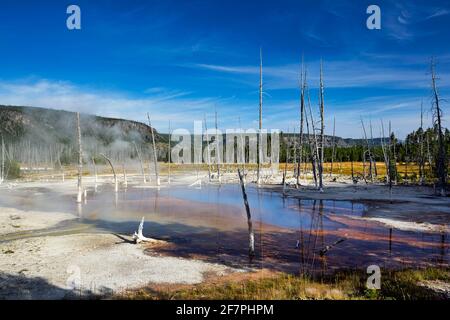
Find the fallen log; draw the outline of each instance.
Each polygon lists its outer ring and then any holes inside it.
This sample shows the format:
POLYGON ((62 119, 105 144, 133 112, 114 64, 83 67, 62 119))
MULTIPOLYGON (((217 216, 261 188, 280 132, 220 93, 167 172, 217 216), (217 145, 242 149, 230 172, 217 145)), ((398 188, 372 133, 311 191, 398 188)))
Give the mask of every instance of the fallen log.
POLYGON ((334 242, 333 244, 329 245, 326 246, 319 251, 319 255, 322 257, 331 249, 338 244, 346 240, 346 238, 341 238, 334 242))

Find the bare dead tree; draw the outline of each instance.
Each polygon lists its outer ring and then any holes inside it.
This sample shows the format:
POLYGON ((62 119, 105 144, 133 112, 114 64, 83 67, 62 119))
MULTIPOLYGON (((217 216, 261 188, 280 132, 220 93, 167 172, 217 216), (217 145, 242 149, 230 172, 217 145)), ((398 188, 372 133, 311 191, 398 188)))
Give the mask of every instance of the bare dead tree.
POLYGON ((371 153, 373 164, 373 171, 376 178, 378 175, 377 164, 376 162, 375 149, 373 141, 373 133, 372 122, 370 118, 369 123, 370 135, 370 139, 371 151, 372 149, 371 153))
POLYGON ((421 121, 419 139, 419 178, 419 184, 422 186, 425 180, 425 176, 424 172, 425 167, 424 146, 424 139, 423 118, 423 100, 422 98, 421 105, 421 113, 420 117, 421 121))
POLYGON ((323 176, 324 154, 325 140, 324 131, 325 127, 324 122, 324 96, 323 73, 323 64, 321 59, 320 72, 320 110, 321 126, 320 135, 321 139, 320 146, 319 169, 319 188, 320 192, 323 192, 323 176))
POLYGON ((246 174, 246 155, 245 140, 243 136, 243 129, 241 123, 240 116, 238 120, 239 124, 240 132, 241 150, 243 159, 243 176, 244 182, 245 184, 246 174))
POLYGON ((83 157, 82 150, 81 132, 80 123, 80 115, 77 111, 76 118, 77 131, 78 147, 78 177, 77 190, 78 190, 77 194, 77 198, 76 202, 81 204, 82 200, 82 196, 83 192, 82 187, 82 171, 83 167, 82 158, 83 157))
POLYGON ((390 199, 392 199, 392 190, 393 184, 397 184, 397 169, 396 165, 397 161, 395 147, 396 143, 394 134, 391 130, 391 122, 389 122, 389 130, 390 134, 389 141, 389 185, 390 199))
POLYGON ((169 119, 169 131, 168 148, 168 184, 170 184, 171 180, 171 134, 172 136, 171 127, 171 123, 169 119))
POLYGON ((405 143, 405 173, 404 178, 406 185, 408 182, 408 164, 409 160, 408 147, 408 140, 406 140, 405 143))
POLYGON ((1 166, 0 169, 0 184, 1 184, 6 180, 5 169, 5 145, 3 135, 1 136, 2 150, 1 166))
POLYGON ((389 157, 390 153, 386 144, 384 136, 385 138, 384 124, 382 120, 380 120, 381 122, 381 145, 384 159, 386 175, 385 174, 386 182, 386 183, 390 184, 390 172, 389 174, 390 166, 390 161, 389 157))
POLYGON ((221 157, 220 150, 220 145, 218 131, 218 126, 217 111, 215 111, 215 128, 216 134, 215 138, 216 150, 216 162, 218 178, 219 183, 221 182, 220 165, 220 160, 221 162, 220 155, 221 157))
POLYGON ((146 183, 145 169, 144 168, 143 160, 139 151, 136 143, 133 140, 133 144, 140 163, 141 172, 144 184, 146 183))
POLYGON ((147 113, 148 122, 151 130, 152 141, 152 145, 154 158, 154 166, 156 181, 156 185, 159 186, 160 186, 160 181, 158 167, 157 158, 157 154, 155 141, 154 132, 153 128, 151 124, 149 113, 147 113))
MULTIPOLYGON (((393 159, 393 164, 392 162, 393 167, 390 169, 390 173, 391 171, 393 175, 393 180, 395 185, 397 185, 398 181, 397 176, 398 176, 397 165, 397 154, 396 147, 397 143, 394 132, 392 131, 391 135, 392 139, 391 139, 393 143, 392 144, 392 154, 391 158, 393 159)), ((389 124, 390 129, 391 128, 391 124, 389 124)))
POLYGON ((363 150, 362 154, 363 168, 363 173, 362 177, 365 183, 367 184, 367 180, 366 163, 366 158, 367 150, 363 150))
MULTIPOLYGON (((369 159, 369 177, 372 183, 373 181, 373 162, 371 148, 367 135, 363 119, 361 116, 361 121, 364 137, 366 144, 367 148, 367 152, 369 159)), ((364 159, 365 161, 365 157, 364 155, 364 159)), ((364 154, 365 156, 365 151, 364 154)))
POLYGON ((306 68, 304 68, 304 66, 303 57, 302 60, 301 75, 300 79, 301 83, 300 84, 301 89, 300 92, 300 116, 299 139, 299 160, 297 166, 297 180, 296 182, 297 188, 300 184, 300 172, 302 160, 303 152, 303 131, 305 108, 305 98, 306 76, 306 68))
POLYGON ((294 124, 293 140, 292 145, 293 143, 293 173, 295 178, 297 174, 296 172, 298 168, 297 167, 297 153, 296 136, 296 129, 294 124))
POLYGON ((206 139, 207 156, 208 172, 208 177, 210 183, 211 181, 211 163, 210 154, 209 141, 208 130, 207 126, 206 115, 204 116, 204 120, 206 139))
POLYGON ((288 138, 289 140, 288 132, 289 134, 289 129, 288 129, 286 137, 285 155, 285 163, 282 180, 283 188, 283 194, 285 193, 286 185, 287 170, 287 166, 289 161, 289 149, 288 138))
POLYGON ((311 101, 309 93, 309 90, 307 90, 308 100, 308 106, 310 118, 311 123, 312 135, 310 134, 309 129, 308 117, 306 117, 306 121, 308 133, 310 149, 310 156, 312 166, 312 170, 314 182, 316 187, 318 187, 318 173, 317 175, 318 167, 318 153, 319 155, 318 146, 315 124, 311 106, 311 101))
POLYGON ((442 128, 442 110, 440 106, 440 100, 437 85, 437 80, 435 68, 435 62, 433 59, 431 62, 432 88, 433 96, 432 108, 434 121, 438 136, 438 151, 436 164, 436 168, 438 183, 439 192, 441 196, 446 196, 447 172, 447 163, 445 148, 445 141, 444 134, 442 128))
POLYGON ((249 257, 250 261, 254 258, 255 254, 255 250, 254 245, 255 241, 254 237, 254 233, 252 223, 252 219, 247 195, 242 173, 241 174, 240 169, 238 169, 238 173, 240 181, 244 203, 245 208, 247 216, 248 227, 249 241, 249 257))
POLYGON ((310 133, 309 124, 308 115, 306 114, 305 120, 307 132, 307 139, 308 145, 307 143, 308 149, 308 153, 305 158, 304 171, 305 173, 307 169, 307 162, 310 161, 311 163, 313 175, 313 179, 315 183, 316 187, 317 186, 315 173, 314 169, 314 165, 313 154, 314 153, 313 144, 310 133))
POLYGON ((102 156, 109 164, 112 170, 114 178, 115 190, 116 194, 118 191, 118 181, 115 169, 114 168, 112 161, 105 155, 101 153, 100 152, 100 156, 102 156))
POLYGON ((351 173, 352 181, 354 184, 358 181, 355 179, 354 172, 354 162, 353 155, 353 151, 352 149, 351 156, 351 173))
POLYGON ((258 142, 257 140, 258 146, 257 167, 257 184, 259 185, 261 182, 261 173, 262 149, 262 118, 263 96, 263 89, 262 62, 262 50, 260 47, 260 73, 259 94, 259 121, 258 142))

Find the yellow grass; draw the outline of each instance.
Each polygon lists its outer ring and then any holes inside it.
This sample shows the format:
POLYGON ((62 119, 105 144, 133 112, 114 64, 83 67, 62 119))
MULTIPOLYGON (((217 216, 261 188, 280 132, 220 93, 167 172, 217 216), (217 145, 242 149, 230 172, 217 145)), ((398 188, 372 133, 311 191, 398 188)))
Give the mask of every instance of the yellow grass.
MULTIPOLYGON (((419 174, 419 166, 415 163, 397 163, 397 170, 400 175, 405 175, 406 171, 408 174, 408 176, 414 173, 417 175, 419 174)), ((333 165, 333 174, 351 175, 351 162, 334 162, 333 165)), ((363 162, 353 162, 354 172, 355 175, 362 175, 364 172, 364 166, 363 162)), ((376 167, 378 176, 384 176, 386 173, 386 169, 384 163, 380 162, 376 162, 376 167)), ((324 173, 329 174, 331 170, 331 163, 324 163, 324 173)), ((311 171, 311 164, 309 163, 307 164, 302 164, 301 170, 311 171)), ((295 164, 288 163, 287 168, 293 172, 295 164)), ((370 173, 369 172, 369 164, 370 163, 366 162, 366 174, 370 173)), ((282 163, 280 165, 280 170, 284 170, 286 164, 282 163)))

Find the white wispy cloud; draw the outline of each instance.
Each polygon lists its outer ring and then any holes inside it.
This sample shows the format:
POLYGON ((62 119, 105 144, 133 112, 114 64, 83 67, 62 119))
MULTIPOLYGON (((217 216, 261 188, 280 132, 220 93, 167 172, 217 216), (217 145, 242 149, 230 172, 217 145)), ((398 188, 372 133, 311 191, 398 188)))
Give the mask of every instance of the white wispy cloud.
MULTIPOLYGON (((327 88, 379 87, 383 87, 391 89, 423 89, 429 87, 428 63, 428 59, 424 57, 420 64, 416 62, 415 66, 408 65, 392 66, 386 62, 394 61, 393 57, 380 58, 379 60, 363 57, 359 60, 337 61, 324 61, 324 75, 327 88)), ((274 66, 263 66, 264 81, 269 89, 289 89, 298 87, 299 71, 301 66, 297 63, 274 66)), ((258 66, 234 66, 203 64, 196 64, 188 67, 201 68, 216 72, 255 76, 259 74, 259 70, 258 66)), ((311 86, 314 87, 318 84, 319 65, 319 61, 311 61, 307 63, 308 77, 311 86)), ((450 73, 444 72, 440 72, 441 83, 439 84, 444 88, 450 87, 450 73)), ((408 57, 396 57, 399 61, 408 57)))
POLYGON ((437 17, 448 15, 450 14, 450 10, 445 8, 440 8, 442 9, 438 9, 433 13, 432 13, 425 18, 425 20, 428 20, 437 17))
POLYGON ((382 15, 383 27, 386 28, 389 36, 397 40, 404 41, 411 41, 418 37, 426 36, 436 32, 428 28, 424 28, 423 22, 439 17, 450 14, 450 8, 442 6, 438 7, 430 5, 420 4, 414 3, 413 1, 395 3, 395 8, 382 15))
POLYGON ((193 66, 214 71, 231 73, 248 74, 253 74, 257 73, 259 69, 257 67, 249 66, 224 66, 220 65, 204 64, 194 64, 193 66))

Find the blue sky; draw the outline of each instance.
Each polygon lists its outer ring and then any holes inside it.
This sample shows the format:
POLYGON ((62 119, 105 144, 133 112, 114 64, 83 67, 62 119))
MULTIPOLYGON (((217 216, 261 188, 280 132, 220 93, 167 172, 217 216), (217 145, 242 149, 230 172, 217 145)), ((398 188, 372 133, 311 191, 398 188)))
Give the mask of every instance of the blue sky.
MULTIPOLYGON (((378 137, 380 119, 392 121, 400 138, 419 125, 420 106, 422 98, 426 112, 431 108, 429 61, 432 56, 436 56, 442 97, 450 98, 450 3, 446 1, 338 1, 236 1, 232 0, 170 1, 121 0, 111 1, 44 1, 2 0, 0 7, 0 104, 26 105, 69 110, 144 121, 146 112, 150 113, 158 130, 166 133, 170 119, 173 127, 192 128, 192 121, 203 119, 205 113, 212 123, 215 108, 219 114, 220 128, 238 127, 238 117, 244 127, 256 127, 258 118, 259 47, 263 50, 264 94, 263 126, 267 128, 298 130, 298 76, 302 54, 307 67, 313 107, 317 110, 317 90, 320 58, 324 63, 326 131, 332 133, 332 119, 336 116, 336 134, 346 137, 361 137, 360 116, 374 124, 374 135, 378 137), (81 7, 81 30, 70 31, 66 27, 66 9, 71 3, 81 7), (381 7, 381 30, 367 30, 366 25, 366 9, 371 3, 381 7)), ((444 102, 445 122, 450 121, 448 103, 444 102)), ((429 112, 425 121, 432 122, 429 112)))

